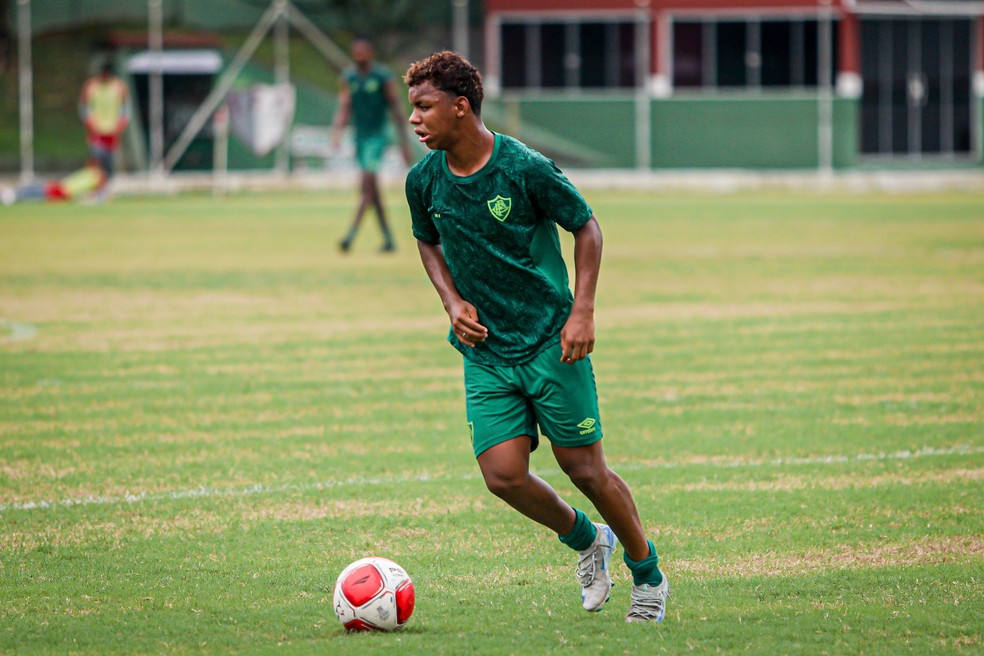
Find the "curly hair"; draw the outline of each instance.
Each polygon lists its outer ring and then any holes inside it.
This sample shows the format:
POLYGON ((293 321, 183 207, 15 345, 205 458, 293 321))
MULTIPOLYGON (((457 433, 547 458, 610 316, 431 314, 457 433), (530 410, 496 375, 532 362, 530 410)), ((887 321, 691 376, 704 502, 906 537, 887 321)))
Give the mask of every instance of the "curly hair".
POLYGON ((404 81, 409 88, 428 81, 438 90, 467 98, 475 115, 480 115, 484 92, 480 73, 468 60, 451 51, 441 51, 410 65, 404 77, 404 81))

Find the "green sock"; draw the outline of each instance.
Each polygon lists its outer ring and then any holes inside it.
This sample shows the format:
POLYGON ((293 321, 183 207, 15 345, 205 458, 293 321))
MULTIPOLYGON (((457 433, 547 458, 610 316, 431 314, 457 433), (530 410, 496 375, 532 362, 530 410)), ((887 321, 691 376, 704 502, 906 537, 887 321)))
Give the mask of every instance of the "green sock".
POLYGON ((640 561, 635 561, 630 558, 627 552, 623 553, 623 560, 632 573, 634 585, 639 585, 648 584, 654 586, 662 584, 663 576, 658 566, 658 556, 655 547, 651 541, 647 541, 651 552, 649 556, 640 561))
POLYGON ((574 526, 570 532, 564 535, 559 535, 560 541, 571 548, 577 551, 581 551, 587 549, 594 541, 597 534, 597 529, 594 524, 590 521, 585 513, 575 508, 576 517, 574 526))

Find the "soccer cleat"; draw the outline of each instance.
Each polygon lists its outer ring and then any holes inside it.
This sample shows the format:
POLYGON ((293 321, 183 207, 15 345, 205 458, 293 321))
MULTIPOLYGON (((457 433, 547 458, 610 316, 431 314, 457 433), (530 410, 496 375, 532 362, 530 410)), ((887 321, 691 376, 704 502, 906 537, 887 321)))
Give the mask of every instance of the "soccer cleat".
POLYGON ((344 239, 339 242, 338 247, 340 252, 345 253, 349 252, 351 245, 351 241, 348 239, 344 239))
POLYGON ((626 622, 642 622, 647 621, 662 622, 665 612, 666 601, 669 595, 669 587, 667 579, 663 574, 663 580, 657 587, 646 584, 634 586, 631 595, 631 606, 626 618, 626 622))
POLYGON ((599 612, 610 597, 610 591, 613 586, 609 573, 609 565, 612 554, 616 548, 616 541, 614 533, 606 524, 595 524, 597 531, 596 538, 589 548, 579 553, 579 559, 576 571, 576 576, 582 588, 582 604, 584 609, 591 612, 599 612))

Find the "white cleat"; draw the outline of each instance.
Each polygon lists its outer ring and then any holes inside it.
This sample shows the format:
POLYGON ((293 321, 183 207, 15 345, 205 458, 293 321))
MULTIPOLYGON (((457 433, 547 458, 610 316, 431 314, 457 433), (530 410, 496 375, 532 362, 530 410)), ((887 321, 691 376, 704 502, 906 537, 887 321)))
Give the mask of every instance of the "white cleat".
POLYGON ((616 548, 616 538, 611 529, 606 525, 596 523, 597 535, 591 546, 586 550, 579 552, 579 559, 576 571, 577 578, 582 588, 582 604, 584 609, 591 612, 599 612, 610 597, 610 592, 613 585, 609 573, 609 566, 611 557, 616 548))
POLYGON ((658 623, 662 621, 665 613, 666 601, 669 595, 669 587, 667 579, 664 574, 660 585, 654 586, 646 584, 634 586, 631 595, 632 604, 626 618, 626 622, 642 622, 649 621, 658 623))

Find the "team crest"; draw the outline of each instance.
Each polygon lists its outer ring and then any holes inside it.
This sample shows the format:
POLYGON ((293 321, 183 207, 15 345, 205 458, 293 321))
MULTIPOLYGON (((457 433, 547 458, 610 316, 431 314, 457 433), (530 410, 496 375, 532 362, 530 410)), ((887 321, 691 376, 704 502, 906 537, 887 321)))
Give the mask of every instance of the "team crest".
POLYGON ((512 205, 512 201, 511 198, 504 198, 500 195, 498 195, 493 199, 487 201, 488 209, 495 219, 501 222, 505 221, 510 213, 512 205))

